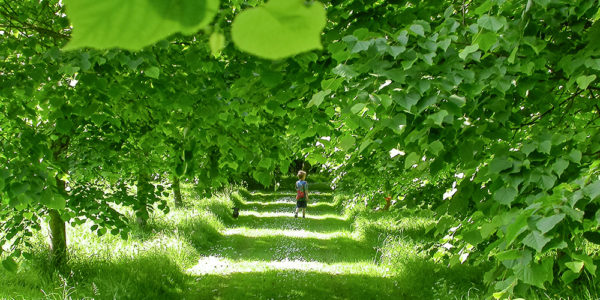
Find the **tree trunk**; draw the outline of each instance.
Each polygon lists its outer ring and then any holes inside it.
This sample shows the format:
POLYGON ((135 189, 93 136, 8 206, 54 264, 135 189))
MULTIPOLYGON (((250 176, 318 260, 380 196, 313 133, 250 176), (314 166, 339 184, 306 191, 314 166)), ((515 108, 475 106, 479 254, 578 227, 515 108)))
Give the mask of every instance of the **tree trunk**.
POLYGON ((180 180, 178 176, 174 175, 173 176, 173 183, 172 183, 174 195, 174 203, 177 208, 181 207, 183 203, 182 202, 181 192, 180 185, 180 180))
MULTIPOLYGON (((59 211, 55 209, 50 209, 49 214, 50 218, 49 222, 50 236, 50 241, 51 261, 54 266, 60 269, 64 266, 67 260, 67 243, 65 222, 62 218, 59 211)), ((53 154, 55 162, 60 162, 60 154, 63 153, 68 146, 68 139, 67 141, 57 142, 53 144, 53 154)), ((57 193, 64 197, 67 196, 65 181, 61 180, 58 176, 55 179, 57 189, 57 193)))
POLYGON ((147 220, 149 217, 147 206, 148 189, 149 181, 148 175, 146 173, 141 167, 138 172, 137 185, 137 198, 138 202, 136 216, 136 220, 139 226, 147 226, 147 220))
POLYGON ((51 209, 49 212, 50 218, 49 224, 50 228, 51 252, 51 260, 54 266, 61 267, 65 264, 67 257, 66 230, 65 223, 61 217, 59 212, 55 209, 51 209))

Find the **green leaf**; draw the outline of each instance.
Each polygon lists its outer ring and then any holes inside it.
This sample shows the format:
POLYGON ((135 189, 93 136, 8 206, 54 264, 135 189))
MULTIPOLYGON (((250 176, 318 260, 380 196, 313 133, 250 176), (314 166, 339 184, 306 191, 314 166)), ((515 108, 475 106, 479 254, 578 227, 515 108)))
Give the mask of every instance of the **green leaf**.
POLYGON ((513 162, 508 160, 507 159, 498 157, 499 158, 495 158, 490 162, 489 169, 489 173, 492 174, 498 174, 502 171, 513 167, 513 162))
POLYGON ((487 52, 497 41, 497 34, 494 32, 490 32, 488 31, 478 36, 475 42, 479 45, 479 49, 484 50, 482 51, 487 52))
POLYGON ((564 263, 566 264, 564 265, 575 273, 580 273, 582 270, 584 266, 584 263, 581 261, 574 261, 570 262, 564 263))
POLYGON ((53 194, 49 192, 42 194, 41 203, 43 203, 47 207, 53 209, 61 210, 65 208, 66 204, 66 200, 62 195, 58 194, 53 194))
POLYGON ((545 217, 541 219, 536 223, 536 227, 540 230, 542 234, 544 234, 549 231, 553 229, 556 225, 557 224, 564 219, 565 215, 566 214, 558 214, 549 217, 545 217))
POLYGON ((581 160, 582 156, 582 152, 576 149, 574 149, 569 153, 568 158, 573 162, 579 164, 581 160))
POLYGON ((557 178, 553 175, 549 174, 545 174, 541 176, 541 180, 542 186, 545 190, 549 190, 553 188, 557 178))
POLYGON ((252 174, 253 177, 260 183, 264 186, 269 186, 271 183, 272 177, 270 173, 265 171, 254 171, 252 174))
POLYGON ((144 71, 144 75, 151 78, 158 79, 159 78, 160 70, 158 67, 154 66, 152 66, 144 71))
POLYGON ((442 110, 429 116, 428 119, 432 120, 435 125, 441 126, 443 121, 446 116, 448 116, 448 111, 444 110, 442 110))
POLYGON ((322 80, 321 85, 322 90, 328 90, 335 91, 340 88, 344 80, 343 78, 334 78, 330 79, 322 80))
POLYGON ((330 94, 331 94, 331 90, 329 89, 328 89, 324 91, 320 91, 313 95, 307 106, 307 107, 311 107, 313 106, 317 107, 323 102, 324 98, 330 94))
POLYGON ((566 270, 561 276, 561 280, 566 284, 570 284, 572 282, 580 276, 580 273, 576 273, 570 270, 566 270))
POLYGON ((550 154, 551 147, 552 145, 551 140, 545 140, 541 142, 540 142, 538 146, 538 151, 539 149, 540 153, 550 154))
POLYGON ((592 273, 590 274, 595 274, 596 270, 597 267, 595 266, 594 261, 591 257, 585 254, 579 254, 573 253, 571 254, 572 258, 573 258, 584 262, 584 266, 588 272, 592 273))
POLYGON ((12 257, 8 257, 2 261, 2 264, 4 268, 10 272, 14 273, 16 272, 18 268, 18 264, 16 263, 12 257))
POLYGON ((358 103, 354 105, 350 109, 353 114, 357 114, 358 113, 364 109, 366 105, 366 103, 358 103))
POLYGON ((347 65, 341 64, 332 69, 333 73, 342 77, 346 78, 351 79, 359 75, 360 74, 355 71, 354 71, 352 67, 347 65))
POLYGON ((541 264, 533 263, 524 266, 523 270, 522 279, 525 283, 536 286, 543 289, 545 282, 551 282, 553 279, 553 273, 552 269, 554 263, 552 259, 544 259, 541 264))
POLYGON ((359 148, 359 153, 362 153, 369 145, 373 143, 373 140, 369 139, 365 139, 361 144, 359 148))
POLYGON ((439 152, 443 150, 444 148, 443 143, 438 140, 437 140, 429 144, 429 149, 436 157, 439 153, 439 152))
POLYGON ((523 232, 527 229, 527 220, 529 215, 523 211, 520 211, 520 214, 513 220, 509 223, 506 229, 506 233, 505 238, 508 246, 523 232))
POLYGON ((209 43, 211 51, 211 53, 214 57, 218 56, 225 47, 225 37, 222 33, 218 32, 213 32, 210 37, 209 39, 209 43))
POLYGON ((258 7, 245 10, 238 15, 233 22, 231 30, 232 39, 238 48, 246 52, 268 59, 280 59, 308 51, 322 48, 320 39, 321 33, 326 23, 326 13, 323 4, 313 1, 309 6, 302 0, 271 0, 258 7))
POLYGON ((66 13, 73 26, 73 32, 70 40, 63 49, 70 50, 86 47, 102 49, 107 49, 116 47, 134 51, 141 49, 178 32, 186 34, 192 34, 209 24, 215 16, 219 6, 219 0, 182 0, 178 1, 162 0, 105 0, 101 1, 89 0, 65 0, 66 13))
POLYGON ((72 121, 68 119, 61 118, 56 120, 56 132, 66 135, 70 134, 70 132, 73 126, 73 122, 72 121))
POLYGON ((522 257, 522 250, 515 249, 511 249, 509 250, 503 251, 496 254, 495 257, 500 261, 510 260, 514 260, 519 258, 522 257))
POLYGON ((541 233, 537 231, 533 231, 525 237, 522 241, 523 244, 528 246, 534 249, 539 253, 541 253, 543 248, 551 239, 546 237, 541 233))
POLYGON ((14 182, 10 184, 10 190, 13 195, 19 195, 24 193, 30 189, 30 184, 26 182, 14 182))
POLYGON ((452 103, 459 107, 463 107, 466 103, 466 99, 463 97, 455 95, 451 95, 448 100, 452 103))
POLYGON ((470 244, 475 245, 476 245, 483 241, 482 235, 481 234, 479 230, 471 230, 473 231, 468 231, 464 233, 463 234, 463 239, 470 244))
POLYGON ((517 51, 518 53, 519 46, 517 46, 519 45, 515 46, 511 52, 511 53, 508 59, 507 60, 510 64, 514 63, 514 60, 515 62, 517 51))
POLYGON ((496 32, 502 28, 506 23, 506 21, 503 17, 499 18, 494 16, 490 16, 486 14, 484 14, 478 19, 477 24, 482 27, 491 31, 496 32))
POLYGON ((351 53, 357 53, 368 50, 368 49, 373 43, 372 39, 368 41, 357 41, 353 48, 352 47, 351 53))
POLYGON ((480 15, 481 15, 487 12, 492 8, 494 4, 493 2, 488 0, 474 10, 475 14, 480 15))
POLYGON ((580 88, 586 90, 590 83, 591 83, 596 79, 596 75, 588 75, 590 76, 580 75, 576 80, 577 83, 579 87, 580 88))
POLYGON ((401 106, 408 111, 410 111, 413 106, 417 104, 420 98, 419 94, 417 93, 408 93, 410 94, 396 96, 393 98, 395 102, 399 104, 401 106))
POLYGON ((518 190, 513 187, 504 187, 499 189, 494 193, 493 198, 499 203, 505 205, 510 205, 515 199, 518 193, 518 190))
POLYGON ((418 163, 420 158, 418 154, 415 152, 410 152, 412 153, 408 154, 405 160, 405 169, 411 168, 413 165, 418 163))
POLYGON ((381 102, 381 103, 385 108, 389 108, 391 106, 392 102, 392 100, 390 96, 388 95, 380 95, 379 98, 381 102))
POLYGON ((586 67, 591 68, 595 70, 600 70, 600 59, 594 59, 590 58, 586 60, 585 65, 586 67))
POLYGON ((569 163, 568 161, 562 158, 558 158, 552 166, 552 168, 556 174, 560 177, 566 168, 568 167, 569 163))
POLYGON ((356 140, 353 136, 349 135, 344 135, 346 136, 341 137, 339 141, 339 148, 347 152, 353 148, 355 144, 356 140))
POLYGON ((596 181, 586 186, 583 190, 584 195, 588 196, 592 201, 596 199, 599 195, 600 197, 600 180, 598 181, 596 181))
POLYGON ((414 33, 420 36, 423 36, 424 38, 424 27, 422 25, 416 24, 414 24, 410 26, 410 30, 414 33))
POLYGON ((461 59, 465 60, 468 55, 472 53, 473 53, 479 49, 479 45, 478 44, 474 44, 466 47, 462 50, 460 51, 459 56, 461 59))

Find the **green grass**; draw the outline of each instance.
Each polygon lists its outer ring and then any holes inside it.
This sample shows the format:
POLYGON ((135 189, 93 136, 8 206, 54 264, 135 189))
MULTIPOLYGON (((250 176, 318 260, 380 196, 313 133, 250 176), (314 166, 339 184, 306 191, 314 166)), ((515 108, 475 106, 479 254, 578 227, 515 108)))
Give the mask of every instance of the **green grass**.
POLYGON ((243 190, 221 194, 208 199, 199 199, 189 192, 193 188, 185 186, 185 207, 163 214, 155 211, 144 229, 134 225, 128 240, 109 235, 99 237, 89 231, 90 224, 68 229, 70 259, 67 272, 60 274, 47 265, 47 252, 43 232, 38 232, 36 255, 32 261, 22 262, 16 275, 0 269, 0 298, 49 299, 82 298, 107 299, 231 299, 250 298, 254 299, 307 298, 332 299, 474 299, 484 294, 480 282, 482 270, 461 266, 449 269, 430 260, 422 250, 423 243, 429 241, 423 228, 434 219, 426 213, 406 212, 343 212, 340 204, 343 199, 330 193, 313 193, 307 211, 307 218, 294 218, 295 198, 292 192, 250 192, 243 190), (232 206, 240 207, 240 217, 234 220, 230 215, 232 206))

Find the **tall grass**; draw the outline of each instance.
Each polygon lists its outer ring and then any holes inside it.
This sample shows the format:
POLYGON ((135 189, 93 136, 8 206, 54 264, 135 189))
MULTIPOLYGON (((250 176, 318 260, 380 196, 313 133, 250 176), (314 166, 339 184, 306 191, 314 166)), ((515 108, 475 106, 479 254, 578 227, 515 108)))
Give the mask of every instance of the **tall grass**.
POLYGON ((224 192, 207 199, 201 199, 194 195, 190 186, 184 185, 183 189, 188 198, 184 207, 175 209, 166 214, 155 209, 145 227, 137 226, 132 212, 122 208, 122 212, 130 216, 131 231, 127 240, 109 234, 99 237, 88 228, 92 225, 88 223, 75 227, 67 226, 69 254, 70 258, 66 270, 61 272, 57 271, 48 263, 47 230, 36 232, 33 238, 35 247, 33 259, 20 262, 18 273, 10 273, 0 267, 0 298, 15 299, 77 299, 84 298, 107 299, 156 299, 181 298, 189 288, 189 283, 194 281, 184 271, 196 263, 201 251, 207 249, 221 238, 221 233, 226 223, 231 222, 231 209, 236 201, 242 201, 239 193, 233 201, 231 191, 224 192))

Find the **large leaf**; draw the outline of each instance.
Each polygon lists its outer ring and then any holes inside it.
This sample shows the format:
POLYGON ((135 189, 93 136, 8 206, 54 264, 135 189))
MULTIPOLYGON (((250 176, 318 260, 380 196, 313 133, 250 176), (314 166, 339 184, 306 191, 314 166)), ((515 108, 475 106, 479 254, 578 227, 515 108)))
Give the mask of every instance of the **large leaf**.
POLYGON ((5 259, 2 262, 3 267, 10 272, 16 273, 14 272, 16 272, 18 268, 18 264, 15 262, 13 258, 9 257, 5 259))
POLYGON ((418 163, 419 159, 419 155, 415 152, 410 152, 412 153, 408 154, 405 160, 405 169, 407 169, 418 163))
POLYGON ((104 0, 100 1, 92 0, 65 0, 66 13, 72 23, 73 29, 71 39, 64 49, 69 50, 85 47, 104 49, 113 48, 121 48, 129 50, 139 50, 171 35, 178 32, 186 34, 192 34, 209 24, 215 16, 219 6, 219 0, 104 0))
POLYGON ((479 49, 480 49, 487 52, 497 41, 497 34, 493 32, 486 32, 481 34, 477 37, 477 38, 475 42, 479 45, 479 49))
POLYGON ((351 150, 354 147, 356 140, 353 136, 349 135, 346 135, 339 139, 339 146, 342 150, 347 151, 351 150))
POLYGON ((541 232, 543 234, 553 229, 565 216, 565 214, 559 214, 543 218, 539 220, 536 224, 536 226, 541 232))
POLYGON ((536 263, 531 263, 523 267, 522 275, 522 279, 525 283, 536 286, 540 288, 544 288, 544 283, 553 281, 553 274, 552 269, 554 264, 552 258, 546 258, 540 264, 536 263))
POLYGON ((478 19, 477 24, 482 27, 494 32, 496 32, 502 28, 506 23, 506 19, 502 17, 488 16, 490 15, 484 14, 478 19))
POLYGON ((307 6, 303 0, 271 0, 264 5, 246 10, 238 15, 233 22, 231 32, 233 41, 239 49, 257 56, 270 59, 280 59, 311 50, 322 48, 320 36, 326 22, 326 15, 324 6, 317 1, 307 6))
POLYGON ((522 243, 534 249, 538 252, 542 252, 543 247, 552 239, 546 237, 541 233, 537 231, 533 231, 523 239, 522 243))
POLYGON ((511 168, 514 164, 512 162, 504 158, 493 158, 495 159, 491 161, 489 166, 489 170, 490 174, 497 174, 504 170, 511 168))
POLYGON ((313 95, 307 106, 307 107, 311 107, 313 106, 318 107, 323 101, 325 97, 331 93, 331 90, 329 89, 325 89, 327 90, 317 92, 317 93, 313 95))
POLYGON ((517 189, 516 189, 512 187, 502 187, 495 192, 493 196, 494 200, 501 204, 508 205, 509 205, 513 202, 516 197, 518 193, 517 189))
POLYGON ((591 198, 593 200, 600 196, 600 180, 599 180, 590 184, 583 189, 583 193, 587 196, 591 198))
POLYGON ((566 168, 568 167, 569 163, 568 161, 562 158, 558 158, 552 166, 552 168, 559 177, 560 177, 566 168))

